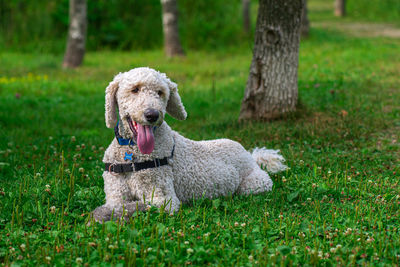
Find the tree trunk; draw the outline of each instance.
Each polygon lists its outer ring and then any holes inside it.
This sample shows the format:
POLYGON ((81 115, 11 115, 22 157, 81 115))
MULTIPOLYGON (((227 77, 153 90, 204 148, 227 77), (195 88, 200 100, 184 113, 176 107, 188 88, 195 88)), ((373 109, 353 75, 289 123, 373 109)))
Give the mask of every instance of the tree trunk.
POLYGON ((185 55, 179 39, 178 23, 178 19, 177 0, 161 0, 162 8, 163 27, 164 37, 164 44, 165 52, 168 57, 179 56, 185 55))
POLYGON ((250 0, 242 0, 243 19, 243 23, 244 31, 247 33, 249 33, 251 29, 250 9, 250 0))
POLYGON ((64 55, 63 67, 70 68, 74 68, 80 66, 83 60, 85 52, 85 45, 87 25, 87 7, 86 0, 69 0, 69 27, 67 45, 65 56, 64 55))
POLYGON ((346 0, 335 0, 335 9, 334 14, 335 16, 342 17, 346 15, 346 0))
POLYGON ((276 118, 284 114, 295 110, 298 95, 297 80, 298 56, 300 36, 301 16, 303 5, 303 0, 260 0, 255 37, 255 43, 253 51, 253 57, 244 97, 242 103, 239 120, 245 120, 254 119, 267 120, 276 118))
POLYGON ((308 37, 309 34, 310 24, 308 17, 307 0, 304 0, 304 5, 302 11, 302 15, 301 22, 302 20, 301 27, 300 31, 301 33, 301 37, 305 38, 308 37))

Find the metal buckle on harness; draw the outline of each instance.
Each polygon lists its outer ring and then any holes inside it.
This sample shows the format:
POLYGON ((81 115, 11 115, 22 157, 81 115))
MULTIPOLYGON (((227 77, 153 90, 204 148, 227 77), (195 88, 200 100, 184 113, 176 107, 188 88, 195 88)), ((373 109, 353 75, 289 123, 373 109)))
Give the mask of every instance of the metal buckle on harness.
POLYGON ((116 176, 118 175, 118 173, 111 171, 111 168, 115 165, 117 164, 113 163, 111 164, 110 165, 108 170, 111 175, 116 176))
POLYGON ((156 158, 154 159, 155 167, 160 167, 161 166, 160 159, 156 158))

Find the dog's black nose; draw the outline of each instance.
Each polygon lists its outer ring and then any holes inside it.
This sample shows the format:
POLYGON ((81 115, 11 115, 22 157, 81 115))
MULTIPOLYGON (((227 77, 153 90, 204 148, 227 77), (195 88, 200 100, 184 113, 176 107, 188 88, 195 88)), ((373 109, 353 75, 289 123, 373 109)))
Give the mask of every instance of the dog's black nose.
POLYGON ((148 122, 156 122, 158 120, 159 116, 159 111, 155 110, 156 109, 149 108, 144 111, 144 116, 148 122))

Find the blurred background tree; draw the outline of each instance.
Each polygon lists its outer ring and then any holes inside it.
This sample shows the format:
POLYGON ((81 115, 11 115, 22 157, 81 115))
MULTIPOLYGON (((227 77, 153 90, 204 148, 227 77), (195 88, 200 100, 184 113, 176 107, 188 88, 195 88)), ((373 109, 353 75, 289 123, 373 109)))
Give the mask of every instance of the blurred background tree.
POLYGON ((251 28, 251 16, 250 7, 251 1, 249 0, 242 0, 243 18, 243 27, 245 32, 248 33, 250 32, 251 28))
POLYGON ((161 0, 162 8, 163 34, 164 32, 164 48, 165 52, 168 57, 179 56, 183 56, 184 52, 181 44, 179 36, 178 21, 178 17, 177 0, 161 0))
POLYGON ((335 0, 335 4, 334 13, 335 16, 342 17, 346 15, 346 0, 335 0))
POLYGON ((85 48, 87 25, 87 5, 86 0, 70 0, 69 9, 69 26, 67 42, 66 50, 63 63, 63 67, 68 68, 73 68, 77 67, 81 65, 84 57, 85 52, 85 48))
POLYGON ((310 23, 308 17, 308 13, 307 0, 304 0, 304 5, 302 10, 301 21, 301 27, 300 29, 301 37, 304 38, 308 37, 310 29, 310 23))

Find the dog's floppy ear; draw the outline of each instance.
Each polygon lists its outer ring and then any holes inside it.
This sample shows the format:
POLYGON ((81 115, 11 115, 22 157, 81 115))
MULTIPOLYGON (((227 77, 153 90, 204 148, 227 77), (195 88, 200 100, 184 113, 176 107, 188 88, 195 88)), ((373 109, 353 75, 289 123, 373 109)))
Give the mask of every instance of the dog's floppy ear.
POLYGON ((173 117, 179 120, 185 120, 187 116, 187 113, 184 107, 179 94, 178 93, 177 84, 173 82, 164 74, 162 74, 166 80, 170 90, 170 94, 166 109, 167 113, 173 117))
POLYGON ((117 106, 116 97, 116 93, 118 89, 121 76, 121 74, 117 74, 119 75, 115 76, 112 82, 110 82, 106 89, 105 100, 105 116, 106 126, 109 128, 113 128, 116 126, 117 122, 117 117, 116 110, 117 106))

